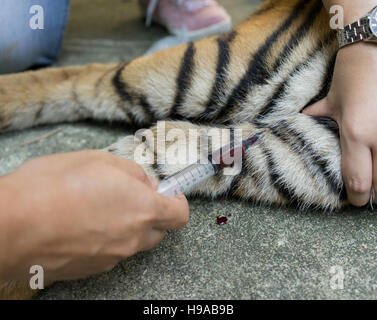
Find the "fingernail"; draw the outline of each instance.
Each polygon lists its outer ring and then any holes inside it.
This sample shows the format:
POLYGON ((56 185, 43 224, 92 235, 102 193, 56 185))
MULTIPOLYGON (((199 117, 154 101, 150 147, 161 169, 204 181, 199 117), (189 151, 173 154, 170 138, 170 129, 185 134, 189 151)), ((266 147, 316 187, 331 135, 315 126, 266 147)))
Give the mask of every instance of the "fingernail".
POLYGON ((150 182, 153 189, 156 190, 158 189, 159 182, 155 177, 149 176, 148 177, 148 178, 150 182))

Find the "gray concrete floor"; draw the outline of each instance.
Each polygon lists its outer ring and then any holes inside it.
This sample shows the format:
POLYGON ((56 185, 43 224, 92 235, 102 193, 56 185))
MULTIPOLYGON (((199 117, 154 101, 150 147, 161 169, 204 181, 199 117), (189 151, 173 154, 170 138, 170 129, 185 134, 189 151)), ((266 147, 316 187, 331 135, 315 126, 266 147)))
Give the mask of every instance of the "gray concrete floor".
MULTIPOLYGON (((377 299, 377 244, 376 240, 377 218, 376 213, 369 210, 350 209, 330 215, 317 212, 301 213, 291 208, 268 208, 237 201, 222 200, 190 199, 191 220, 183 230, 169 233, 163 243, 153 250, 139 254, 120 263, 113 271, 78 281, 59 282, 37 295, 38 299, 232 299, 377 299), (231 215, 227 225, 221 226, 216 225, 216 215, 231 215), (336 275, 344 276, 343 284, 337 280, 336 275)), ((72 9, 65 41, 64 52, 56 65, 81 64, 94 61, 106 62, 132 58, 142 54, 153 42, 166 35, 162 27, 154 26, 149 30, 145 30, 140 12, 135 1, 117 0, 72 0, 72 9)), ((102 148, 130 132, 121 127, 104 124, 80 123, 40 127, 19 132, 0 135, 0 175, 9 172, 27 159, 46 154, 90 148, 102 148), (60 132, 37 143, 22 146, 23 142, 40 136, 57 128, 61 128, 60 132)), ((236 24, 256 8, 257 0, 222 0, 222 4, 228 8, 236 24)))

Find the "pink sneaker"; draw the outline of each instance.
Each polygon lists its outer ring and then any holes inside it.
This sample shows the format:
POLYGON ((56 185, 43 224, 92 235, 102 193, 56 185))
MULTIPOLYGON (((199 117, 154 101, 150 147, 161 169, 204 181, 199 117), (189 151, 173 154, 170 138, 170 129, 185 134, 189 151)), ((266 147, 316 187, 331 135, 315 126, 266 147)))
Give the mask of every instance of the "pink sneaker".
POLYGON ((143 9, 146 10, 147 18, 146 23, 148 27, 151 24, 152 20, 163 25, 173 34, 191 39, 196 39, 216 34, 229 32, 232 25, 231 19, 223 7, 218 4, 215 0, 139 0, 143 9))

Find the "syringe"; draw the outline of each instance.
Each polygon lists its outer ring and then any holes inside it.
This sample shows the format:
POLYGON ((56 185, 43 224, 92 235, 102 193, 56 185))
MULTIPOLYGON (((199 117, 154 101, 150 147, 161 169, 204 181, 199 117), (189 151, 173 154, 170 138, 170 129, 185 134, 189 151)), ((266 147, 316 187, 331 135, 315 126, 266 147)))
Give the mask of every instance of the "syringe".
POLYGON ((261 138, 261 134, 257 134, 239 143, 231 143, 213 152, 208 158, 208 163, 203 164, 199 161, 162 180, 159 185, 158 192, 167 196, 175 197, 181 194, 184 194, 194 187, 217 173, 227 167, 231 167, 238 160, 244 157, 247 149, 255 143, 261 138))

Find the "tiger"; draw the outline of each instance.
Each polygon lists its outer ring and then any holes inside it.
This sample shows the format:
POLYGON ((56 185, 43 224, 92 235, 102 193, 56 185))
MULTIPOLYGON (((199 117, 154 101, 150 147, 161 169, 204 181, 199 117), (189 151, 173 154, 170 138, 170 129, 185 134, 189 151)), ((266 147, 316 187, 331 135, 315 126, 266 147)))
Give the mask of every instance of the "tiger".
MULTIPOLYGON (((337 211, 348 204, 341 171, 341 152, 337 122, 330 119, 304 115, 301 110, 327 96, 330 89, 338 46, 336 32, 329 27, 329 14, 320 0, 265 0, 257 11, 230 32, 183 44, 126 62, 44 69, 0 76, 0 131, 5 132, 46 124, 87 120, 112 121, 122 122, 129 127, 149 128, 156 134, 159 121, 164 121, 165 130, 179 129, 186 133, 194 129, 229 129, 231 133, 241 129, 243 139, 258 133, 262 133, 262 139, 246 152, 240 174, 231 176, 219 173, 197 186, 187 194, 211 197, 230 197, 272 205, 293 205, 300 209, 312 208, 321 211, 337 211)), ((103 150, 133 161, 135 148, 141 143, 135 136, 126 136, 103 150)), ((0 297, 29 298, 34 292, 19 283, 0 283, 0 297)), ((180 169, 179 165, 159 164, 142 164, 147 174, 161 179, 174 173, 180 169)))

